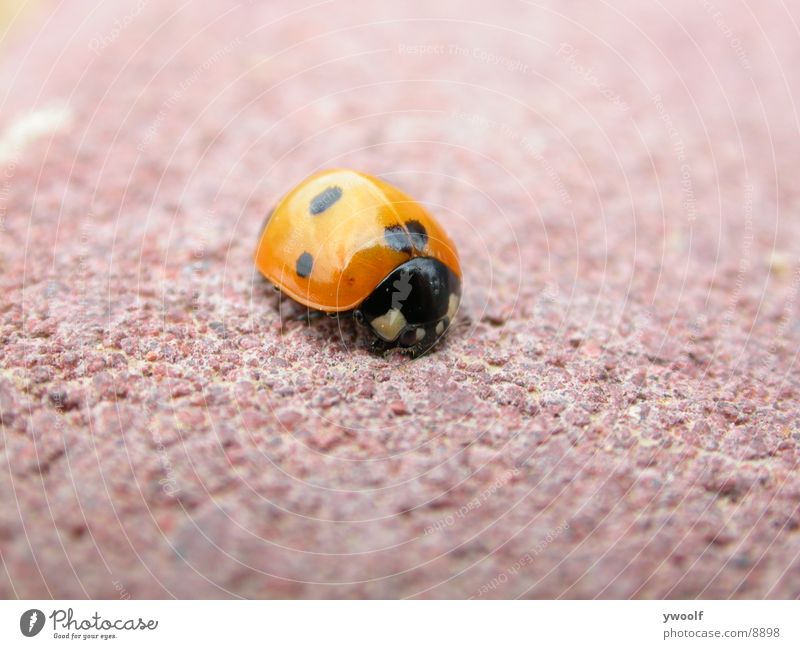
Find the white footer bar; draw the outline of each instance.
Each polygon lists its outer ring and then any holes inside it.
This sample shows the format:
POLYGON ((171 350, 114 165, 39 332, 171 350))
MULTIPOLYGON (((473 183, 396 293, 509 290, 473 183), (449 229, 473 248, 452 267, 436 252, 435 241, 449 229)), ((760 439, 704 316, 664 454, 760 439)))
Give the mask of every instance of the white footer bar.
POLYGON ((695 646, 700 647, 800 647, 800 602, 796 601, 344 601, 47 601, 0 601, 0 645, 7 647, 81 646, 150 647, 187 646, 186 642, 201 642, 203 646, 305 648, 311 647, 384 648, 432 647, 477 648, 513 646, 532 647, 562 646, 609 647, 695 646))

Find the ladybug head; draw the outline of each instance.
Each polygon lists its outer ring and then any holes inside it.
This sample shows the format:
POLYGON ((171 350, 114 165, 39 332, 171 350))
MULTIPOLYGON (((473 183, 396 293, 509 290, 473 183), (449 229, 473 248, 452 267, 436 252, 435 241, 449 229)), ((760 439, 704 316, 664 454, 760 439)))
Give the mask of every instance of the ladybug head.
POLYGON ((400 265, 381 281, 355 312, 356 318, 371 328, 377 337, 385 342, 420 352, 429 349, 447 330, 458 308, 461 288, 459 278, 442 262, 430 257, 416 257, 400 265))

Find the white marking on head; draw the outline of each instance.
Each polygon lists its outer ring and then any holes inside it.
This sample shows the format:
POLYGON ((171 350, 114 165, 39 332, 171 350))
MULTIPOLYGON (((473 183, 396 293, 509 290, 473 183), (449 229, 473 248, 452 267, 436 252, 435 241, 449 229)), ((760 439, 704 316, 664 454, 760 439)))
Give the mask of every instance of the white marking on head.
POLYGON ((443 333, 444 329, 444 321, 439 321, 436 326, 435 330, 437 335, 441 335, 443 333))
POLYGON ((452 323, 455 316, 459 306, 460 300, 458 294, 450 294, 448 304, 448 309, 447 316, 452 323))
POLYGON ((421 341, 425 336, 427 331, 423 328, 417 328, 416 331, 416 337, 417 341, 421 341))
POLYGON ((392 341, 396 339, 402 330, 406 325, 406 320, 402 312, 397 309, 391 309, 384 314, 374 319, 370 323, 372 327, 378 334, 381 337, 388 341, 392 341))

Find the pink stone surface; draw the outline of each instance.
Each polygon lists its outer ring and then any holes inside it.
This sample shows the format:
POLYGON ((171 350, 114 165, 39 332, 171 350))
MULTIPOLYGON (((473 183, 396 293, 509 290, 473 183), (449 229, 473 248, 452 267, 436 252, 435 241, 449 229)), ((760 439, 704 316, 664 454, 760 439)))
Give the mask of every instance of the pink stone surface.
POLYGON ((30 9, 12 25, 0 58, 0 589, 2 597, 488 597, 800 597, 800 433, 798 429, 798 315, 800 20, 796 3, 601 2, 293 2, 52 2, 30 9), (413 362, 399 355, 373 356, 352 323, 302 322, 253 271, 252 253, 263 217, 285 190, 320 167, 360 168, 398 185, 436 212, 460 247, 466 291, 459 325, 437 352, 413 362))

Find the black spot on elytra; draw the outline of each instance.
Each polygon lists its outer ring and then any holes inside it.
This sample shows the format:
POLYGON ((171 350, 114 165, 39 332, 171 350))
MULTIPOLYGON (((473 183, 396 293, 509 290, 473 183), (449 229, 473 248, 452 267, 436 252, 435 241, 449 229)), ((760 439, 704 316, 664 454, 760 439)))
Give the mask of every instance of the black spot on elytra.
POLYGON ((309 276, 311 272, 313 264, 313 257, 307 252, 303 252, 298 258, 296 262, 296 271, 299 276, 305 278, 309 276))
POLYGON ((411 240, 408 232, 401 225, 393 225, 385 227, 384 237, 388 246, 392 249, 400 252, 409 253, 411 252, 412 246, 411 240))
POLYGON ((415 220, 410 220, 405 224, 410 236, 413 247, 420 251, 424 249, 428 240, 428 234, 423 224, 415 220))
POLYGON ((341 197, 343 193, 341 187, 336 186, 332 186, 327 188, 312 198, 309 204, 309 210, 312 215, 318 215, 325 211, 338 201, 341 197))
POLYGON ((384 236, 389 247, 399 252, 410 253, 414 249, 419 251, 423 251, 428 241, 428 235, 426 229, 418 220, 407 221, 404 226, 394 225, 386 227, 384 236))

